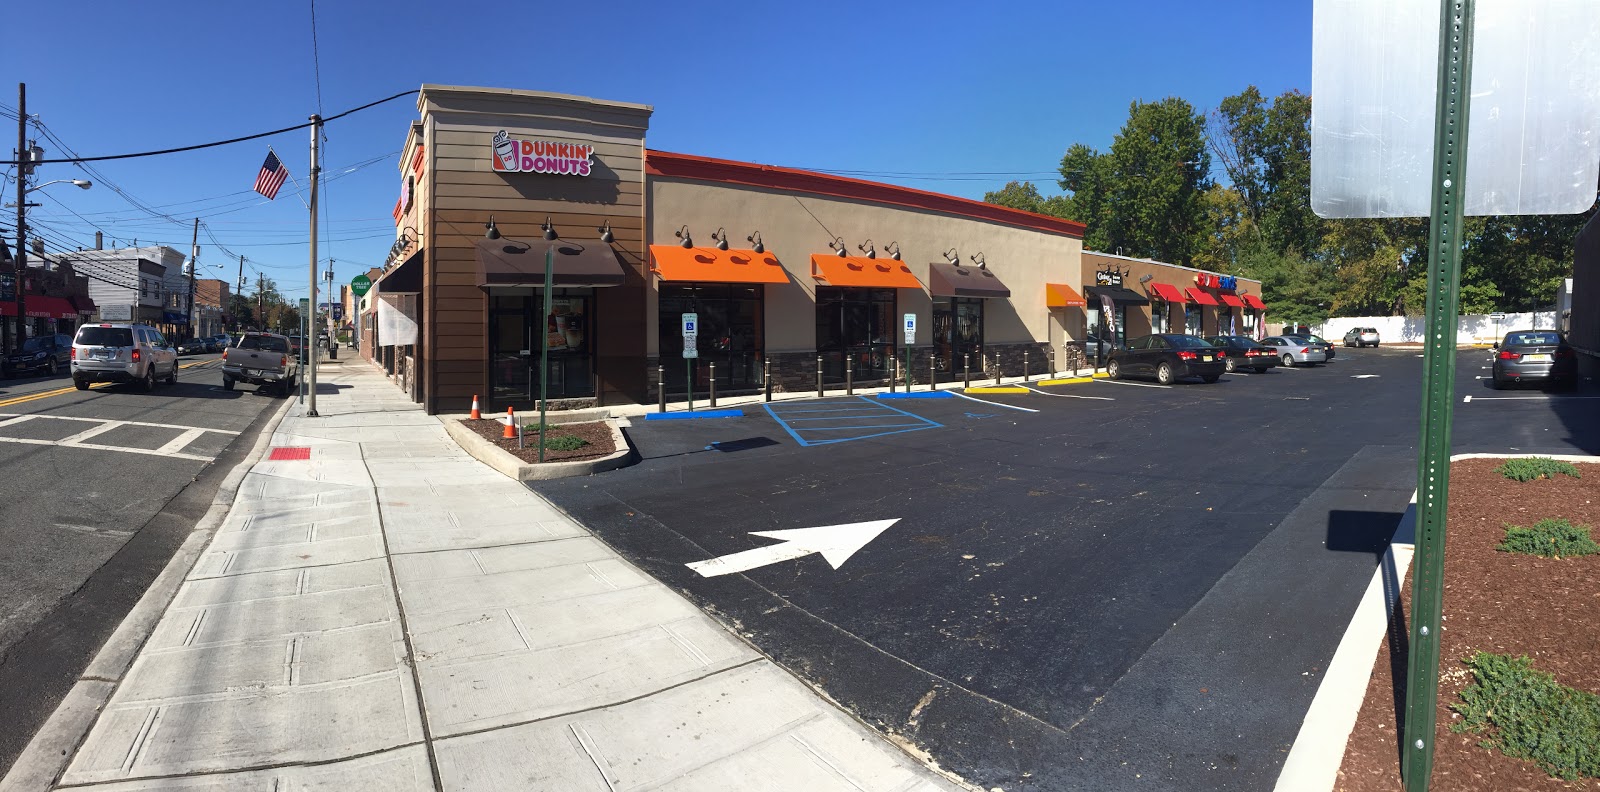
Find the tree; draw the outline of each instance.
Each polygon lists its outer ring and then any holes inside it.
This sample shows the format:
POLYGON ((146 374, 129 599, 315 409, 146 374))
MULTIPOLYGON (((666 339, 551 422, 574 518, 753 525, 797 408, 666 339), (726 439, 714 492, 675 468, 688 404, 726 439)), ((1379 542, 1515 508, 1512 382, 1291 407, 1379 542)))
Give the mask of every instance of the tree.
POLYGON ((1044 200, 1037 188, 1032 182, 1024 181, 1010 181, 1001 190, 986 193, 983 199, 985 202, 1022 210, 1039 213, 1044 200))
POLYGON ((1201 196, 1205 215, 1203 230, 1205 238, 1193 261, 1195 266, 1223 273, 1235 273, 1241 256, 1261 245, 1259 231, 1247 208, 1245 200, 1236 188, 1214 184, 1201 196))
POLYGON ((1296 90, 1285 92, 1268 104, 1254 85, 1225 99, 1207 116, 1207 143, 1244 202, 1250 219, 1256 223, 1271 249, 1311 256, 1320 238, 1325 223, 1310 210, 1310 98, 1296 90))

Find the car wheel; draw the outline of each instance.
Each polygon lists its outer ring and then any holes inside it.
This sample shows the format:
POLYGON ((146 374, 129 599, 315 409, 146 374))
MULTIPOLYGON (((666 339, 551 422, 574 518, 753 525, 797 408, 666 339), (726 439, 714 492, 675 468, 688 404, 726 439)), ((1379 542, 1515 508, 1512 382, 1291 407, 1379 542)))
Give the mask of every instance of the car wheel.
POLYGON ((87 381, 74 378, 74 385, 76 389, 81 391, 89 389, 89 384, 87 381))
POLYGON ((60 371, 60 366, 59 361, 52 357, 49 361, 47 369, 49 375, 53 377, 58 375, 60 371))
POLYGON ((166 380, 166 384, 170 386, 176 385, 178 381, 178 365, 175 360, 166 380))
POLYGON ((154 365, 152 362, 147 368, 145 373, 139 384, 140 391, 149 392, 154 390, 156 384, 156 380, 154 372, 154 365))
POLYGON ((1263 374, 1268 371, 1268 367, 1262 366, 1254 367, 1254 371, 1259 374, 1263 374))
POLYGON ((1228 373, 1234 373, 1236 369, 1236 363, 1234 359, 1229 357, 1225 359, 1225 371, 1228 373))
POLYGON ((1295 363, 1292 355, 1288 353, 1284 353, 1281 357, 1282 365, 1286 367, 1293 367, 1295 363))
POLYGON ((1505 388, 1505 383, 1497 377, 1492 377, 1490 385, 1493 390, 1501 390, 1505 388))
POLYGON ((1106 369, 1108 378, 1114 380, 1120 379, 1120 366, 1119 362, 1115 360, 1112 360, 1107 363, 1107 369, 1106 369))
POLYGON ((1202 381, 1208 384, 1212 384, 1216 383, 1219 379, 1221 375, 1202 375, 1202 381))
POLYGON ((235 383, 233 379, 226 377, 224 377, 222 381, 222 386, 225 391, 233 391, 235 383))
POLYGON ((1164 385, 1170 385, 1173 380, 1173 370, 1169 363, 1163 362, 1157 366, 1156 377, 1158 383, 1164 385))

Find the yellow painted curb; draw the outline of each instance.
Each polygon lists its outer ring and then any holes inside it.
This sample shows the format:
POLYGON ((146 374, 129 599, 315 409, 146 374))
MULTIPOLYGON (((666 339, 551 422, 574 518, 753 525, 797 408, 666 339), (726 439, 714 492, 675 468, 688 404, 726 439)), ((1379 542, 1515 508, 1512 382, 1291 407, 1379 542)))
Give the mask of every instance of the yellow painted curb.
POLYGON ((1074 378, 1067 378, 1043 380, 1035 383, 1042 386, 1070 384, 1084 383, 1093 381, 1091 377, 1078 377, 1074 378))
POLYGON ((1027 388, 1007 386, 1000 387, 978 387, 968 388, 963 392, 970 393, 999 394, 1026 394, 1030 392, 1027 388))
POLYGON ((1090 376, 1095 379, 1104 379, 1109 378, 1109 374, 1105 372, 1097 372, 1090 376))

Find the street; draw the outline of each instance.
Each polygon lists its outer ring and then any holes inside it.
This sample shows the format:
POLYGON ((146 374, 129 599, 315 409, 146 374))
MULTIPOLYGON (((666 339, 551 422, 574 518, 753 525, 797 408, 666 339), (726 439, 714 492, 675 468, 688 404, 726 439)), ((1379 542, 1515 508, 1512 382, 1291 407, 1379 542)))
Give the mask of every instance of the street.
MULTIPOLYGON (((629 433, 645 461, 603 476, 531 484, 633 561, 704 608, 865 721, 929 753, 934 762, 983 787, 1059 789, 1271 789, 1325 667, 1414 489, 1421 362, 1417 349, 1343 349, 1329 365, 1226 376, 1217 384, 1099 381, 964 398, 882 400, 863 396, 751 406, 734 420, 635 422, 629 433), (884 520, 898 521, 836 568, 827 558, 773 554, 770 564, 710 578, 687 565, 772 544, 761 533, 884 520)), ((1483 379, 1489 351, 1458 352, 1456 451, 1595 452, 1594 392, 1491 391, 1483 379)))
POLYGON ((0 731, 0 772, 9 765, 209 506, 221 479, 242 456, 282 400, 245 389, 229 393, 220 388, 219 354, 182 357, 178 384, 142 394, 131 386, 100 385, 78 392, 67 375, 0 380, 0 470, 6 471, 6 498, 0 502, 0 579, 6 580, 6 596, 0 600, 0 717, 9 727, 0 731))

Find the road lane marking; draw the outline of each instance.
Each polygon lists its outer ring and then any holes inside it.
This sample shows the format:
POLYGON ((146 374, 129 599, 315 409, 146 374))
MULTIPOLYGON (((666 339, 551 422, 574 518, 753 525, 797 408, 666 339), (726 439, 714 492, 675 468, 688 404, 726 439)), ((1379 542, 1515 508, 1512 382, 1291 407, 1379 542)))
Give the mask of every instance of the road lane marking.
MULTIPOLYGON (((171 429, 183 431, 193 429, 231 435, 240 435, 240 431, 198 427, 190 425, 180 425, 134 421, 115 421, 121 425, 171 429)), ((113 421, 113 419, 107 419, 87 417, 54 415, 41 413, 26 414, 0 413, 0 418, 25 417, 36 419, 63 420, 95 423, 113 421)))
POLYGON ((159 448, 156 449, 157 453, 172 453, 180 451, 208 430, 198 428, 194 428, 181 433, 175 438, 159 448))
POLYGON ((65 445, 74 445, 79 444, 84 440, 126 425, 122 420, 109 420, 99 425, 61 439, 55 442, 65 445))
POLYGON ((1036 413, 1040 410, 980 399, 957 392, 951 391, 955 396, 977 402, 1025 412, 1036 413))
POLYGON ((1155 384, 1130 382, 1119 380, 1107 380, 1095 380, 1095 382, 1120 385, 1167 389, 1169 389, 1173 386, 1155 384))
POLYGON ((1083 396, 1068 394, 1063 394, 1053 393, 1032 388, 1027 388, 1027 390, 1043 395, 1055 397, 1094 400, 1099 400, 1114 401, 1115 397, 1105 397, 1083 396))
MULTIPOLYGON (((4 407, 64 394, 76 392, 77 388, 73 386, 29 394, 6 400, 0 401, 0 407, 4 407)), ((218 362, 220 358, 219 359, 179 365, 179 369, 184 369, 207 365, 218 362)), ((96 390, 110 387, 115 383, 105 382, 92 383, 89 387, 96 390)))
POLYGON ((163 453, 158 450, 83 443, 65 444, 60 441, 54 441, 25 438, 0 437, 0 443, 22 444, 111 451, 189 460, 204 462, 212 462, 216 457, 172 452, 163 453))

